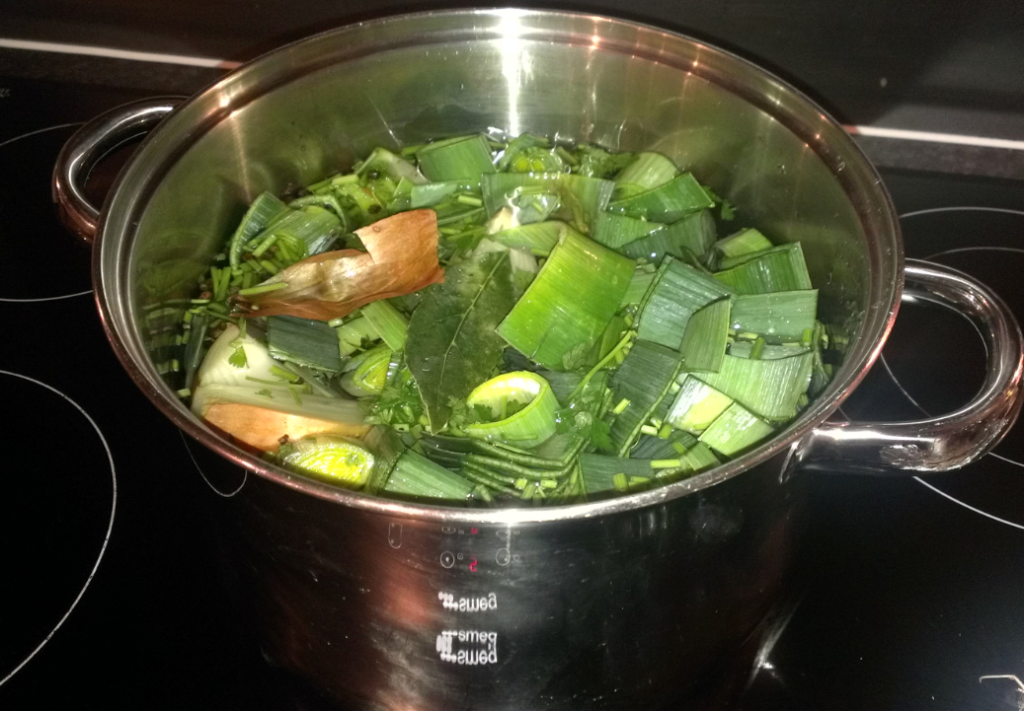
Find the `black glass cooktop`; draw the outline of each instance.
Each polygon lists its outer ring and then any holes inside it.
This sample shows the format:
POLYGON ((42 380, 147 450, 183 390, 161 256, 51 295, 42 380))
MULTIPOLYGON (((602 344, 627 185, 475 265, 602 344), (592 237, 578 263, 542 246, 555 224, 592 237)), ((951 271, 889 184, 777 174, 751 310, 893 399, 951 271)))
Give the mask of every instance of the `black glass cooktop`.
MULTIPOLYGON (((243 470, 221 466, 204 449, 188 442, 134 387, 106 343, 90 290, 88 249, 61 229, 50 200, 49 175, 60 147, 81 120, 142 92, 97 88, 97 80, 76 83, 12 81, 21 100, 5 102, 0 137, 0 311, 5 337, 0 353, 0 380, 7 417, 0 518, 0 708, 321 709, 327 703, 265 662, 221 582, 215 534, 207 523, 246 482, 243 470)), ((744 711, 902 709, 1015 711, 1023 708, 1024 650, 1024 450, 1018 428, 991 455, 961 471, 918 479, 821 475, 814 498, 814 520, 803 557, 803 582, 794 589, 789 617, 739 704, 744 711)), ((931 258, 986 280, 1024 319, 1024 183, 963 177, 882 171, 900 212, 909 256, 931 258)), ((840 414, 854 419, 897 419, 950 410, 968 399, 982 381, 984 350, 970 323, 944 310, 907 304, 880 361, 840 414)), ((94 176, 96 194, 110 178, 109 166, 94 176)))

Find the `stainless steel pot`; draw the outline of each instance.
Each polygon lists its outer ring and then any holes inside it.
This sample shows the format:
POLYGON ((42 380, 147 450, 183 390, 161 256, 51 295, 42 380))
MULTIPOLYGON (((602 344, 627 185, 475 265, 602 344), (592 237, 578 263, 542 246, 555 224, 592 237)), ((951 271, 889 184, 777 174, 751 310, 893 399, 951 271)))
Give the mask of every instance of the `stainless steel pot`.
POLYGON ((989 450, 1014 422, 1020 407, 1021 333, 1003 303, 982 284, 943 266, 904 262, 896 215, 878 175, 842 128, 810 100, 774 76, 729 53, 687 37, 620 20, 572 13, 513 10, 462 11, 402 16, 345 27, 281 48, 239 69, 185 102, 160 99, 123 107, 95 120, 69 142, 55 170, 55 196, 69 225, 96 242, 93 266, 98 305, 112 345, 133 380, 171 420, 208 447, 258 474, 236 499, 234 562, 247 578, 268 655, 343 701, 378 709, 655 708, 697 693, 738 650, 753 647, 794 561, 811 469, 922 473, 959 467, 989 450), (153 363, 169 355, 153 336, 148 306, 188 296, 249 201, 264 189, 277 193, 315 181, 381 144, 392 147, 492 127, 597 142, 616 149, 661 150, 727 197, 774 239, 803 241, 824 321, 846 326, 852 341, 832 385, 785 433, 749 454, 708 473, 653 491, 570 507, 476 510, 421 506, 362 496, 296 477, 223 441, 190 414, 153 363), (905 278, 912 298, 948 304, 976 322, 987 343, 990 369, 974 401, 951 415, 915 422, 877 424, 826 422, 878 356, 897 312, 905 278), (102 212, 88 205, 78 186, 89 167, 109 146, 160 121, 118 178, 102 212))

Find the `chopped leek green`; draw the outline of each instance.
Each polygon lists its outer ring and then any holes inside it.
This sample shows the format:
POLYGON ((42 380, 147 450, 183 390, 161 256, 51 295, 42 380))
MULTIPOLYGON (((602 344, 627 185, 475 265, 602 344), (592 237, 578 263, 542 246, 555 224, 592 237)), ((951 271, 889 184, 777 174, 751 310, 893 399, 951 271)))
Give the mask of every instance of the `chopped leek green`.
POLYGON ((422 173, 431 181, 444 181, 465 180, 476 183, 480 178, 481 174, 494 173, 495 169, 491 157, 490 147, 483 135, 475 135, 428 144, 418 151, 416 155, 422 173))
POLYGON ((678 429, 672 429, 668 437, 664 438, 658 436, 645 435, 640 438, 637 444, 630 452, 630 456, 639 459, 646 459, 653 460, 677 457, 684 453, 698 441, 692 434, 678 429))
POLYGON ((623 245, 618 251, 625 255, 635 259, 645 259, 659 265, 666 255, 671 255, 682 260, 688 253, 699 257, 704 255, 714 242, 716 234, 715 224, 710 210, 703 210, 654 231, 641 238, 623 245))
POLYGON ((813 365, 813 354, 809 352, 797 356, 772 360, 753 360, 726 355, 719 373, 698 373, 694 376, 732 398, 756 414, 771 421, 789 420, 797 415, 797 404, 801 396, 807 391, 813 365))
POLYGON ((720 462, 711 450, 702 442, 698 442, 689 449, 681 457, 682 461, 691 469, 695 472, 701 472, 718 466, 720 462))
POLYGON ((400 312, 386 300, 379 300, 362 306, 361 313, 368 323, 392 351, 400 351, 404 349, 407 335, 408 321, 400 312))
POLYGON ((619 306, 636 305, 644 302, 656 278, 656 272, 651 265, 638 265, 619 306))
POLYGON ((702 371, 719 372, 724 355, 729 332, 731 298, 725 297, 696 310, 687 323, 680 348, 683 358, 683 368, 690 372, 702 371))
POLYGON ((543 366, 555 370, 570 370, 575 368, 607 326, 628 286, 634 270, 633 262, 567 229, 530 286, 497 328, 498 333, 512 346, 543 366))
POLYGON ((629 399, 630 406, 615 417, 611 425, 611 443, 620 456, 625 456, 631 448, 642 427, 668 392, 681 366, 679 353, 654 343, 640 340, 636 342, 610 383, 617 397, 629 399))
POLYGON ((622 215, 605 212, 598 215, 595 221, 592 236, 594 240, 608 247, 619 251, 628 244, 646 236, 653 232, 665 228, 662 224, 622 215))
POLYGON ((288 207, 281 200, 269 193, 264 192, 255 199, 246 212, 229 243, 229 262, 232 268, 236 268, 240 265, 242 252, 246 244, 260 233, 278 216, 288 211, 288 207))
POLYGON ((737 403, 733 403, 701 434, 700 441, 717 452, 729 457, 735 456, 770 436, 774 430, 771 425, 757 417, 737 403))
POLYGON ((732 329, 739 332, 755 333, 774 343, 799 341, 805 330, 815 326, 818 292, 815 288, 801 291, 788 291, 751 295, 743 295, 735 297, 730 318, 732 329))
POLYGON ((411 450, 407 450, 399 457, 382 490, 391 494, 408 496, 419 498, 463 501, 469 498, 475 486, 473 483, 431 461, 425 457, 411 450))
POLYGON ((494 173, 481 176, 481 187, 487 215, 493 215, 503 207, 512 207, 514 212, 519 211, 538 195, 556 196, 559 207, 550 215, 570 223, 577 230, 583 233, 590 233, 599 214, 607 207, 614 185, 611 181, 563 173, 494 173))
POLYGON ((340 374, 342 368, 341 357, 338 338, 334 330, 324 322, 308 320, 290 316, 273 316, 267 319, 267 339, 270 355, 279 360, 289 361, 304 366, 340 374))
POLYGON ((770 249, 755 255, 740 265, 716 273, 715 277, 735 290, 735 293, 747 295, 813 289, 807 269, 800 243, 791 243, 770 249))
POLYGON ((489 238, 510 248, 524 249, 537 256, 548 256, 559 240, 567 227, 564 223, 557 221, 546 221, 526 224, 492 233, 489 238))
POLYGON ((661 186, 667 183, 677 176, 679 172, 674 162, 661 154, 652 152, 638 153, 635 160, 624 168, 615 178, 616 187, 614 196, 616 200, 632 197, 661 186))
POLYGON ((677 429, 694 434, 700 434, 709 426, 733 403, 733 399, 693 377, 685 377, 664 420, 677 429))
POLYGON ((668 256, 659 269, 655 284, 641 310, 638 332, 639 337, 675 349, 679 349, 689 319, 698 309, 731 293, 729 288, 716 280, 668 256))
POLYGON ((615 488, 613 482, 616 475, 623 475, 627 477, 652 477, 654 473, 650 465, 650 460, 585 453, 580 455, 580 465, 587 493, 592 494, 611 491, 615 488))
POLYGON ((468 192, 476 189, 471 182, 463 180, 452 180, 448 181, 419 184, 412 186, 410 193, 410 208, 415 209, 423 207, 432 207, 441 203, 459 191, 468 192))
POLYGON ((690 173, 685 173, 662 185, 644 192, 611 202, 608 206, 609 211, 663 223, 672 223, 698 211, 714 207, 714 202, 690 173))
POLYGON ((715 251, 721 255, 718 268, 723 269, 729 268, 749 259, 755 253, 770 249, 774 246, 764 235, 757 230, 750 228, 741 231, 720 240, 715 244, 715 251))
POLYGON ((302 251, 296 257, 318 254, 329 249, 341 233, 341 224, 337 216, 330 211, 313 205, 309 205, 298 210, 291 210, 281 214, 267 225, 268 226, 251 241, 257 243, 273 235, 279 240, 288 240, 302 251))
POLYGON ((381 337, 370 321, 364 317, 359 317, 344 323, 336 328, 337 337, 341 354, 347 356, 381 339, 381 337))
MULTIPOLYGON (((758 355, 759 359, 766 360, 770 360, 800 355, 808 351, 808 348, 801 345, 775 345, 765 344, 758 355)), ((729 355, 744 358, 751 358, 753 349, 756 341, 735 341, 729 347, 729 355)))

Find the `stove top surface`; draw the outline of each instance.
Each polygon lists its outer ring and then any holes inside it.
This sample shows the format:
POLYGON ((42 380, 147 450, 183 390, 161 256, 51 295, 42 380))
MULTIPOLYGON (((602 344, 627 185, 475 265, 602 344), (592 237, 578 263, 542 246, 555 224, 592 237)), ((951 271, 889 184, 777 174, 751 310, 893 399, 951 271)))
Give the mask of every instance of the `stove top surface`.
MULTIPOLYGON (((321 709, 327 703, 267 663, 220 582, 214 534, 205 520, 247 483, 244 470, 224 466, 162 417, 128 379, 106 341, 90 290, 89 249, 62 230, 50 198, 50 174, 59 149, 79 122, 145 91, 104 87, 101 82, 9 79, 0 79, 16 98, 0 130, 0 314, 10 339, 0 353, 0 383, 18 434, 8 442, 5 496, 0 497, 0 536, 5 571, 0 622, 0 708, 33 709, 130 703, 149 708, 321 709)), ((1019 424, 991 455, 958 472, 924 477, 877 478, 821 475, 816 487, 812 527, 803 556, 805 582, 795 592, 790 616, 740 703, 745 711, 811 709, 1024 709, 1024 547, 1024 451, 1019 424)), ((932 259, 968 272, 991 285, 1024 320, 1024 182, 882 170, 901 217, 908 256, 932 259)), ((970 398, 982 381, 984 350, 969 321, 939 308, 905 304, 881 360, 839 413, 851 419, 906 419, 951 410, 970 398)), ((93 176, 91 190, 98 200, 114 171, 109 165, 93 176)), ((188 78, 201 88, 206 75, 188 78)))

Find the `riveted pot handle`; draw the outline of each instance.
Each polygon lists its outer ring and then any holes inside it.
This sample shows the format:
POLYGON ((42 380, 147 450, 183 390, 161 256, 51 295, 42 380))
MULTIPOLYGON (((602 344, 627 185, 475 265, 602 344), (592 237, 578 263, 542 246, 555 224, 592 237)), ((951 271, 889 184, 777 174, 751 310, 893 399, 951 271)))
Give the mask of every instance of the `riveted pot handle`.
POLYGON ((84 184, 91 170, 110 150, 127 141, 149 132, 168 114, 184 101, 184 97, 156 97, 125 104, 104 113, 84 124, 64 145, 54 168, 52 193, 63 224, 87 242, 92 242, 96 234, 100 211, 84 196, 84 184))
POLYGON ((955 412, 935 418, 897 423, 827 423, 814 431, 797 452, 801 464, 809 468, 849 472, 881 473, 945 471, 963 466, 982 456, 996 445, 1015 422, 1021 408, 1021 385, 1024 356, 1020 327, 1002 300, 984 285, 963 273, 945 266, 920 260, 906 260, 904 300, 921 300, 950 306, 973 321, 984 338, 988 356, 987 374, 980 390, 973 400, 955 412))

